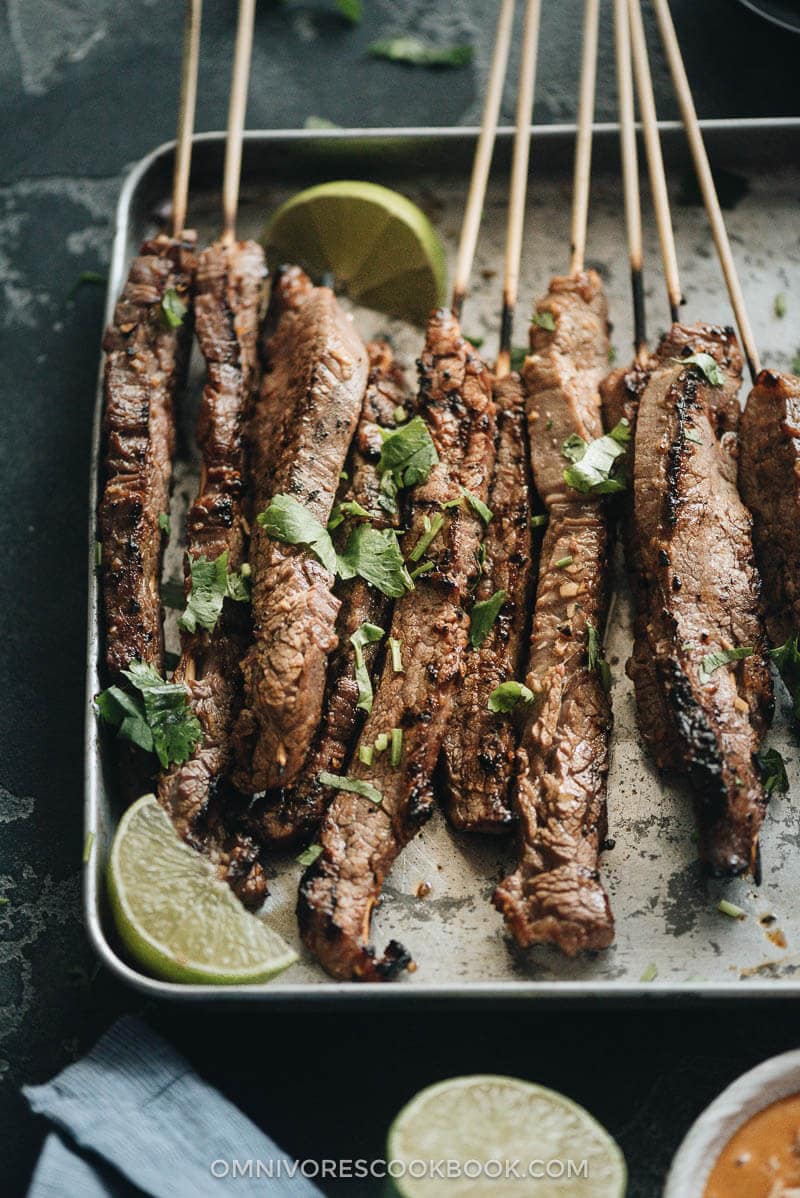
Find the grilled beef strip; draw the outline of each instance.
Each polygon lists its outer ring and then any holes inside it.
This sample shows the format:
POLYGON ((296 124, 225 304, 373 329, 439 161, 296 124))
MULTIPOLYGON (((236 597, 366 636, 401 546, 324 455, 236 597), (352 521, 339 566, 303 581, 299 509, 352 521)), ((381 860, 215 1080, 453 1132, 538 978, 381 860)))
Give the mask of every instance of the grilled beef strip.
POLYGON ((160 580, 163 546, 159 515, 168 511, 175 432, 173 409, 174 395, 184 381, 192 334, 192 318, 188 311, 179 327, 170 327, 160 304, 171 290, 190 308, 195 266, 194 235, 187 233, 181 242, 162 235, 144 243, 134 261, 103 342, 105 352, 104 385, 105 482, 99 509, 99 527, 102 544, 102 584, 105 630, 105 660, 110 683, 125 683, 120 674, 135 660, 146 662, 163 674, 164 662, 160 580))
MULTIPOLYGON (((275 494, 288 493, 324 526, 328 520, 362 402, 368 370, 366 350, 329 288, 316 288, 298 267, 281 270, 273 286, 264 376, 252 423, 256 512, 264 511, 275 494)), ((254 640, 242 663, 245 697, 234 731, 236 766, 232 779, 241 791, 250 794, 293 782, 305 759, 320 721, 328 658, 337 645, 336 624, 340 603, 333 593, 333 576, 306 547, 272 540, 258 524, 253 525, 250 554, 254 640)))
POLYGON ((526 630, 532 582, 531 500, 524 395, 521 380, 516 374, 495 382, 493 390, 497 419, 496 459, 487 502, 493 515, 483 537, 483 567, 472 604, 490 599, 499 590, 504 590, 506 598, 490 631, 478 647, 466 649, 464 660, 465 675, 455 697, 452 716, 444 738, 443 755, 446 809, 451 824, 457 829, 499 833, 507 830, 513 821, 509 792, 517 746, 516 730, 512 716, 488 711, 489 694, 505 680, 517 677, 526 630))
POLYGON ((634 652, 627 669, 635 684, 640 730, 659 767, 678 770, 690 776, 700 834, 700 857, 715 875, 736 875, 751 870, 758 877, 758 834, 767 802, 754 756, 772 716, 772 688, 760 609, 760 585, 752 548, 751 519, 736 490, 736 430, 742 361, 732 330, 700 324, 694 327, 674 326, 661 342, 640 398, 635 439, 634 482, 634 563, 639 573, 634 652), (711 354, 723 372, 724 385, 712 386, 698 369, 679 360, 692 352, 711 354), (750 649, 748 657, 709 671, 702 667, 708 654, 738 649, 750 649))
POLYGON ((540 560, 526 683, 534 695, 523 715, 514 799, 519 821, 519 860, 515 872, 501 882, 492 898, 517 942, 523 947, 551 942, 567 954, 606 947, 613 940, 614 926, 609 904, 597 870, 600 848, 606 833, 606 788, 611 711, 599 671, 590 667, 587 644, 591 625, 601 638, 607 617, 607 515, 603 502, 571 491, 564 481, 563 441, 575 433, 590 442, 602 433, 599 388, 608 360, 607 306, 598 275, 590 270, 575 277, 555 279, 537 311, 552 313, 555 331, 532 325, 531 352, 522 372, 528 393, 528 418, 534 483, 550 514, 540 560))
MULTIPOLYGON (((348 761, 349 751, 364 714, 358 709, 359 691, 355 675, 355 657, 350 637, 366 622, 386 629, 391 616, 392 600, 359 577, 349 580, 336 580, 335 593, 341 604, 337 624, 338 647, 330 660, 322 722, 308 756, 292 786, 268 794, 254 806, 253 821, 260 839, 274 843, 310 837, 318 825, 331 792, 319 783, 319 772, 341 773, 348 761)), ((377 465, 383 442, 377 427, 396 428, 398 408, 406 420, 414 407, 406 398, 405 379, 386 342, 376 341, 367 346, 370 370, 359 421, 337 500, 356 502, 369 512, 374 527, 399 527, 399 511, 390 514, 381 507, 380 480, 377 465)), ((363 655, 369 675, 374 678, 381 648, 377 642, 363 646, 363 655)), ((343 549, 353 522, 347 518, 333 534, 338 550, 343 549)))
POLYGON ((369 945, 371 915, 392 862, 431 814, 433 803, 432 777, 462 672, 469 625, 465 607, 477 570, 477 551, 482 531, 479 519, 469 505, 441 506, 460 497, 462 486, 486 502, 493 465, 495 422, 489 375, 469 344, 462 339, 456 319, 442 309, 432 315, 420 364, 419 412, 426 421, 440 458, 425 481, 409 493, 408 528, 403 545, 406 556, 424 533, 426 516, 445 515, 444 524, 425 555, 434 568, 417 576, 415 590, 396 602, 390 633, 403 645, 404 673, 395 672, 390 659, 385 660, 372 711, 359 737, 358 746, 374 746, 377 736, 402 730, 402 755, 396 768, 391 763, 390 750, 374 755, 372 765, 365 765, 356 751, 349 775, 378 789, 380 801, 338 790, 324 817, 319 838, 322 852, 302 877, 297 912, 303 940, 335 978, 375 981, 390 978, 411 962, 404 948, 393 940, 379 960, 369 945))
POLYGON ((797 377, 762 369, 747 400, 740 427, 739 483, 742 496, 753 517, 753 537, 758 565, 763 582, 767 629, 772 644, 780 646, 800 630, 800 381, 797 377))
MULTIPOLYGON (((200 490, 187 516, 186 596, 191 590, 190 560, 206 557, 211 562, 227 551, 229 570, 239 570, 245 558, 248 528, 244 509, 246 478, 244 433, 257 373, 257 344, 265 268, 263 249, 256 243, 248 241, 227 245, 216 243, 199 254, 196 278, 195 319, 199 343, 206 363, 207 377, 199 412, 197 434, 202 454, 200 490)), ((211 631, 182 632, 182 657, 174 677, 187 685, 193 712, 199 718, 204 735, 189 760, 164 771, 158 783, 158 796, 184 839, 205 851, 247 906, 259 906, 267 890, 257 844, 239 828, 234 799, 223 793, 221 782, 231 763, 231 734, 238 695, 238 662, 246 649, 248 620, 241 606, 226 600, 217 626, 211 631)))

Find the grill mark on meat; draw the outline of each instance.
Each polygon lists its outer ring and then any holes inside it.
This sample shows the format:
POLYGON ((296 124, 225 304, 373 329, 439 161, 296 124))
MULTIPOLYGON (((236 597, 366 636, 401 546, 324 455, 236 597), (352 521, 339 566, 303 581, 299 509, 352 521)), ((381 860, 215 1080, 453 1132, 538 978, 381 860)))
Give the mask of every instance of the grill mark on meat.
POLYGON ((739 478, 742 496, 753 517, 753 536, 760 574, 763 580, 767 627, 772 644, 781 645, 800 630, 800 381, 796 377, 762 369, 748 398, 741 423, 740 440, 739 478))
MULTIPOLYGON (((263 251, 256 242, 246 241, 227 246, 217 242, 199 254, 196 278, 195 323, 208 374, 198 415, 197 438, 203 455, 199 492, 187 516, 186 593, 191 589, 190 561, 204 556, 211 561, 227 551, 229 570, 239 570, 244 559, 248 526, 243 508, 246 476, 244 429, 257 376, 257 342, 265 268, 263 251)), ((174 677, 187 685, 193 712, 199 718, 204 735, 189 760, 162 773, 157 794, 181 835, 208 855, 244 903, 251 907, 259 905, 267 890, 257 844, 242 829, 235 799, 218 784, 231 765, 231 734, 238 697, 238 662, 246 647, 249 621, 241 606, 226 600, 219 622, 213 632, 182 633, 182 657, 174 677)))
MULTIPOLYGON (((315 288, 299 268, 285 268, 275 280, 268 324, 272 331, 265 348, 265 371, 252 425, 256 511, 264 511, 275 494, 287 493, 297 498, 324 527, 328 520, 361 405, 367 376, 367 354, 355 330, 328 288, 315 288)), ((307 548, 273 541, 257 523, 253 528, 250 553, 254 640, 242 663, 246 698, 234 730, 237 763, 233 778, 238 788, 250 794, 292 782, 303 764, 320 720, 328 660, 337 644, 336 625, 340 602, 333 593, 333 577, 307 548)))
MULTIPOLYGON (((481 535, 480 521, 470 507, 461 505, 446 510, 444 526, 427 553, 435 568, 418 577, 415 591, 396 602, 390 634, 412 649, 404 659, 405 673, 395 673, 389 659, 384 664, 371 713, 359 737, 358 745, 373 745, 378 734, 400 727, 404 734, 401 764, 392 768, 389 751, 375 756, 372 766, 365 766, 354 752, 350 775, 371 782, 382 794, 380 806, 356 794, 336 791, 319 831, 322 853, 301 878, 297 915, 303 940, 330 974, 337 978, 375 981, 391 977, 410 962, 407 952, 394 941, 379 960, 369 945, 371 912, 379 898, 383 882, 396 857, 430 815, 433 802, 432 775, 451 713, 467 638, 468 623, 464 605, 477 570, 476 551, 481 535)), ((419 406, 441 458, 426 481, 409 494, 409 529, 403 541, 406 555, 424 531, 424 516, 459 496, 464 486, 486 502, 494 455, 494 412, 489 375, 463 338, 452 314, 441 309, 431 317, 420 367, 419 406)))
POLYGON ((525 639, 532 580, 531 508, 527 438, 523 390, 517 374, 495 382, 493 392, 497 413, 496 461, 487 504, 494 515, 484 534, 485 566, 474 593, 473 603, 489 599, 498 589, 506 592, 505 602, 494 624, 479 648, 466 650, 464 660, 465 675, 456 695, 453 712, 444 740, 442 756, 448 818, 456 829, 498 833, 507 830, 513 821, 509 792, 517 744, 516 730, 512 717, 488 711, 489 694, 501 683, 516 676, 525 639))
MULTIPOLYGON (((273 843, 311 837, 321 818, 331 792, 318 782, 319 772, 342 773, 349 759, 352 742, 365 714, 358 709, 359 693, 355 675, 355 657, 350 638, 365 621, 387 629, 393 601, 359 577, 351 580, 337 580, 335 592, 342 604, 337 623, 338 647, 331 659, 322 720, 314 744, 292 787, 269 793, 254 806, 253 821, 261 838, 273 843)), ((340 487, 338 502, 354 501, 370 512, 374 527, 399 527, 399 515, 389 515, 378 505, 380 478, 377 467, 383 443, 378 427, 396 428, 396 410, 401 406, 408 417, 414 405, 406 400, 405 379, 385 341, 368 344, 370 371, 360 417, 346 467, 347 478, 340 487)), ((373 678, 382 648, 377 642, 363 647, 365 666, 373 678)), ((342 551, 353 522, 347 519, 334 534, 338 550, 342 551)))
POLYGON ((736 492, 736 398, 741 376, 741 359, 732 330, 703 326, 673 326, 649 364, 650 376, 641 398, 636 431, 634 526, 635 559, 639 575, 634 652, 627 667, 636 687, 639 728, 659 766, 680 770, 691 779, 700 834, 700 856, 713 874, 733 875, 758 869, 758 832, 767 804, 754 756, 771 718, 772 690, 760 611, 760 584, 753 557, 750 518, 736 492), (724 370, 725 385, 713 388, 693 369, 673 360, 692 352, 709 352, 724 370), (701 662, 709 652, 742 646, 754 648, 750 657, 705 676, 701 662))
POLYGON ((534 483, 550 514, 541 553, 526 682, 536 698, 523 716, 513 802, 518 816, 519 856, 517 869, 499 884, 492 899, 518 944, 552 943, 571 956, 586 948, 604 948, 613 941, 614 921, 598 872, 599 849, 606 835, 606 787, 611 710, 597 671, 588 669, 587 646, 589 620, 602 636, 607 614, 607 517, 604 503, 573 493, 564 482, 563 442, 574 433, 590 442, 602 433, 599 387, 607 368, 609 346, 606 303, 598 275, 590 271, 573 278, 553 279, 549 294, 537 309, 554 313, 556 332, 531 328, 532 355, 526 360, 523 375, 528 391, 528 415, 534 483), (565 569, 555 565, 570 557, 565 569))
POLYGON ((190 307, 195 263, 193 234, 186 234, 180 243, 163 235, 143 243, 139 256, 135 258, 102 345, 105 351, 104 386, 105 483, 98 514, 102 553, 102 584, 105 627, 105 660, 110 682, 124 682, 120 675, 134 659, 144 661, 163 673, 163 633, 160 597, 160 580, 163 546, 158 514, 168 510, 175 434, 173 404, 175 393, 184 383, 193 323, 188 312, 179 328, 166 327, 161 318, 161 300, 173 288, 190 307))

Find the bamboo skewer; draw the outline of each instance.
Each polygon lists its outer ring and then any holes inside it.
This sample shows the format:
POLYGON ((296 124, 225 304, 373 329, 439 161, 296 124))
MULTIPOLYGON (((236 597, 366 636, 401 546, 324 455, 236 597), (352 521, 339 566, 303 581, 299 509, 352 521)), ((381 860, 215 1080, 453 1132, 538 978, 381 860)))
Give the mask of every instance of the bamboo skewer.
POLYGON ((576 274, 583 270, 585 255, 590 183, 599 23, 599 0, 585 0, 580 87, 574 167, 573 200, 571 228, 571 257, 569 269, 570 274, 576 274))
POLYGON ((683 301, 667 183, 663 160, 648 52, 639 0, 629 0, 630 32, 634 67, 655 214, 672 322, 678 322, 680 315, 680 307, 683 301))
POLYGON ((182 237, 186 220, 197 90, 202 0, 186 0, 178 122, 177 128, 172 198, 172 236, 177 240, 182 237))
POLYGON ((483 210, 485 194, 494 147, 500 108, 508 61, 515 6, 515 0, 502 0, 497 24, 495 42, 480 131, 473 166, 457 256, 450 311, 459 320, 467 291, 483 210))
POLYGON ((517 302, 529 163, 531 114, 534 100, 541 7, 541 0, 527 0, 520 64, 520 71, 506 241, 504 284, 499 350, 495 371, 496 377, 504 377, 510 372, 510 356, 514 313, 517 302))
POLYGON ((643 280, 643 248, 641 203, 639 183, 631 52, 630 21, 627 0, 614 0, 614 19, 616 66, 625 216, 630 266, 634 323, 634 349, 636 361, 642 363, 647 356, 646 318, 643 280))
POLYGON ((755 379, 760 370, 760 360, 722 213, 678 41, 667 0, 653 0, 661 36, 708 217, 751 377, 755 379))
POLYGON ((243 136, 249 81, 255 17, 255 0, 240 0, 229 106, 223 182, 223 227, 221 241, 224 246, 234 243, 239 195, 243 136))

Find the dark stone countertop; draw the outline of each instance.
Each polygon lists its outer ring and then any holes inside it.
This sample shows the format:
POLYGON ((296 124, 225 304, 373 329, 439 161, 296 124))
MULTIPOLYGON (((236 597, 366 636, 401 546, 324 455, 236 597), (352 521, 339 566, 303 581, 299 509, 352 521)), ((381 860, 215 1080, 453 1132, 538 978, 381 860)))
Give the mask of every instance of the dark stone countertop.
MULTIPOLYGON (((108 257, 116 195, 128 165, 172 134, 177 93, 180 5, 148 0, 7 0, 0 15, 0 93, 4 118, 0 132, 0 350, 6 382, 0 465, 3 568, 0 572, 0 641, 5 668, 0 696, 0 892, 9 901, 0 910, 0 1115, 4 1193, 23 1192, 43 1132, 18 1097, 21 1082, 43 1080, 84 1050, 119 1011, 142 1009, 141 1000, 95 968, 82 928, 80 897, 86 482, 103 301, 102 287, 83 287, 71 303, 66 296, 82 269, 102 270, 108 257)), ((587 1105, 621 1141, 631 1166, 633 1198, 655 1198, 673 1150, 692 1118, 724 1084, 750 1065, 797 1042, 795 1010, 788 1002, 757 1008, 743 1000, 737 1007, 557 1010, 367 1014, 230 1014, 153 1008, 152 1017, 206 1074, 292 1152, 309 1157, 380 1155, 390 1118, 415 1090, 443 1076, 476 1071, 509 1072, 550 1084, 587 1105)), ((332 1, 278 4, 261 0, 248 117, 249 127, 297 127, 311 114, 345 125, 474 123, 487 68, 495 5, 480 0, 366 0, 363 26, 351 30, 334 15, 332 1), (367 44, 392 32, 475 43, 475 64, 455 71, 413 70, 366 57, 367 44)), ((796 63, 800 42, 762 23, 731 0, 674 0, 673 6, 701 116, 793 116, 800 108, 796 63)), ((545 5, 536 120, 563 121, 573 118, 581 5, 577 0, 545 5)), ((224 125, 235 4, 206 0, 198 129, 224 125)), ((609 6, 605 6, 597 117, 609 119, 615 112, 609 6)), ((661 115, 675 115, 661 59, 655 69, 661 115)), ((354 1183, 331 1184, 330 1194, 366 1194, 354 1183)), ((506 119, 513 113, 514 78, 503 101, 506 119)))

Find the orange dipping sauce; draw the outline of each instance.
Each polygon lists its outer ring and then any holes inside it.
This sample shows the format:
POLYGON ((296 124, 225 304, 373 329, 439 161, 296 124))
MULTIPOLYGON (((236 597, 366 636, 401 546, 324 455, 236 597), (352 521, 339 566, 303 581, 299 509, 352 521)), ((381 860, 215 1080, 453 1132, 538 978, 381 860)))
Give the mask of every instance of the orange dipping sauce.
POLYGON ((800 1186, 800 1094, 795 1094, 775 1102, 758 1113, 739 1129, 724 1148, 713 1169, 704 1191, 705 1198, 780 1198, 784 1191, 800 1186))

